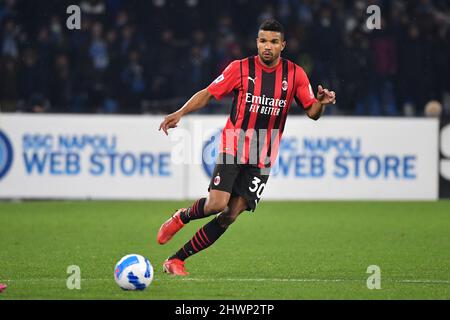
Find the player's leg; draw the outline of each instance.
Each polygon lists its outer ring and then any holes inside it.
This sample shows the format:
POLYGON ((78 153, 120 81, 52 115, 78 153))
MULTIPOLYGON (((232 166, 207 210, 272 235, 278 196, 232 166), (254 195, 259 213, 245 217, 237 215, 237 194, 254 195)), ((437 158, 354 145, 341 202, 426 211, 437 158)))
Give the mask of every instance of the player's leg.
POLYGON ((209 190, 209 194, 206 198, 202 198, 194 202, 192 206, 188 208, 181 208, 166 221, 161 226, 157 236, 157 239, 160 244, 165 244, 186 224, 192 220, 201 219, 218 213, 225 210, 229 201, 234 182, 239 173, 239 167, 231 162, 223 162, 216 165, 213 173, 213 177, 210 183, 209 190))
POLYGON ((217 215, 217 220, 219 225, 224 228, 228 228, 232 223, 234 223, 238 216, 248 208, 247 202, 248 201, 243 198, 239 196, 235 196, 230 199, 227 209, 223 211, 217 215))
POLYGON ((228 203, 231 195, 230 192, 218 190, 211 189, 207 197, 198 200, 189 208, 181 213, 180 217, 184 224, 188 223, 193 220, 201 219, 217 213, 221 212, 226 209, 228 203))
POLYGON ((192 239, 185 244, 178 252, 167 260, 164 264, 164 271, 170 273, 177 275, 187 275, 184 265, 184 260, 193 255, 205 249, 210 246, 219 238, 244 210, 254 211, 261 197, 268 179, 268 174, 262 174, 261 169, 251 166, 246 166, 240 171, 239 175, 235 178, 235 182, 232 188, 233 195, 228 204, 227 208, 199 230, 197 232, 192 239))
POLYGON ((238 176, 240 169, 234 156, 222 153, 218 157, 221 161, 215 166, 208 190, 209 194, 207 198, 202 198, 196 201, 191 207, 186 210, 183 210, 180 214, 180 218, 185 224, 192 220, 202 219, 203 218, 223 211, 227 207, 236 177, 238 176))
POLYGON ((227 207, 220 213, 196 232, 194 236, 181 248, 172 256, 166 260, 163 266, 165 272, 177 275, 187 275, 184 265, 184 261, 189 257, 211 246, 228 228, 247 207, 247 201, 240 197, 234 197, 230 199, 227 207))
POLYGON ((182 208, 175 212, 167 221, 163 223, 158 232, 157 239, 160 244, 165 244, 186 224, 193 220, 200 219, 220 212, 226 209, 231 194, 228 192, 217 190, 211 190, 206 198, 202 198, 194 202, 192 206, 188 208, 182 208))
POLYGON ((247 205, 246 210, 254 212, 261 198, 269 177, 270 169, 261 169, 257 167, 253 166, 247 165, 242 170, 237 179, 233 187, 232 194, 237 195, 244 199, 245 199, 247 205))

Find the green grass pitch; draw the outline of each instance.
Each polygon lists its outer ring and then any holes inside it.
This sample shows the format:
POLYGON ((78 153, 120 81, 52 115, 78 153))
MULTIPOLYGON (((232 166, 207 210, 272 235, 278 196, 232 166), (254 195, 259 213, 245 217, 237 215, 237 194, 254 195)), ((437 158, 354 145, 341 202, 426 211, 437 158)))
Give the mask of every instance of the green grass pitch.
POLYGON ((450 299, 450 202, 276 202, 262 201, 256 213, 244 213, 213 246, 186 261, 186 265, 190 275, 185 278, 172 277, 162 272, 162 262, 188 240, 209 218, 191 222, 165 246, 157 245, 156 235, 161 223, 179 207, 188 206, 190 202, 54 201, 17 203, 0 202, 0 282, 9 285, 0 295, 1 299, 220 299, 450 299), (154 280, 149 288, 141 292, 122 291, 114 282, 113 273, 115 263, 123 256, 130 253, 137 253, 148 257, 155 269, 154 280), (66 288, 67 268, 70 264, 81 267, 81 290, 70 290, 66 288), (381 289, 369 290, 366 285, 368 276, 367 267, 371 265, 378 265, 381 271, 381 289))

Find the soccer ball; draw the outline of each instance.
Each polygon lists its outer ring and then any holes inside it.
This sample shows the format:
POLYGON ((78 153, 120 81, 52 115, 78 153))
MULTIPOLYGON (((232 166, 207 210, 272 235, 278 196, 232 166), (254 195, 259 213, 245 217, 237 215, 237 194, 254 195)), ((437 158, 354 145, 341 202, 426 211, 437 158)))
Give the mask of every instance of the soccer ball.
POLYGON ((137 254, 129 254, 120 259, 116 265, 114 271, 114 277, 116 282, 122 289, 127 290, 143 290, 148 287, 151 283, 153 279, 153 268, 149 260, 142 256, 137 254))

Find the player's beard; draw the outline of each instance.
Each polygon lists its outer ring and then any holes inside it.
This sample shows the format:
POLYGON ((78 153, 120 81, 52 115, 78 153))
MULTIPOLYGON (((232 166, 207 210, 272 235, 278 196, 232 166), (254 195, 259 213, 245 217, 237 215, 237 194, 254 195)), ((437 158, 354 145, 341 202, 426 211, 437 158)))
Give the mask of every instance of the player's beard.
POLYGON ((278 60, 279 54, 278 56, 273 54, 269 57, 271 58, 266 58, 264 55, 264 53, 260 54, 259 55, 260 59, 267 65, 270 65, 275 62, 277 58, 278 60))

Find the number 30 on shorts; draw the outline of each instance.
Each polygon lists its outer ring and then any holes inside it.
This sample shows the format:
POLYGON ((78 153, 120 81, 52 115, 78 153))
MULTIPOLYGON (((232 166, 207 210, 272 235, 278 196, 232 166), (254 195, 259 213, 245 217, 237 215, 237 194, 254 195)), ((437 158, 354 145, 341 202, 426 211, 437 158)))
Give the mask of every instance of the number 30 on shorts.
POLYGON ((261 183, 261 179, 257 178, 259 177, 254 177, 251 183, 253 185, 249 187, 249 190, 253 193, 255 193, 258 199, 260 199, 264 190, 266 184, 265 183, 261 183))

